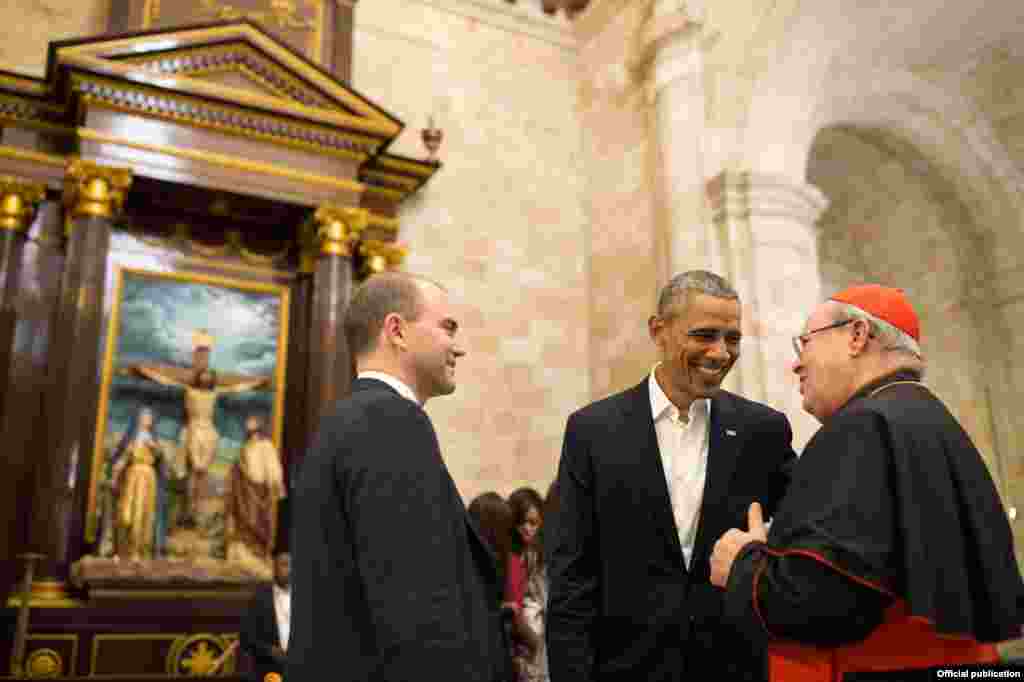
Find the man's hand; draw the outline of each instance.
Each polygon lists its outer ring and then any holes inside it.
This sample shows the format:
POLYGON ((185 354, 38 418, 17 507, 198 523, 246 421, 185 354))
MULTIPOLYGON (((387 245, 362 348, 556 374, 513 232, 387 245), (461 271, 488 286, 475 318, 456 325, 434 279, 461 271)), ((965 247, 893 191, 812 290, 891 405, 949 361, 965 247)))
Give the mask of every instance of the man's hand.
POLYGON ((767 529, 762 517, 762 511, 759 503, 755 501, 751 505, 748 511, 748 522, 749 532, 744 532, 738 529, 730 529, 715 543, 710 561, 711 567, 711 584, 722 588, 726 587, 733 562, 741 550, 748 544, 755 541, 766 542, 767 536, 767 529))
POLYGON ((272 657, 276 662, 283 664, 287 659, 286 654, 283 648, 274 644, 271 651, 272 657))

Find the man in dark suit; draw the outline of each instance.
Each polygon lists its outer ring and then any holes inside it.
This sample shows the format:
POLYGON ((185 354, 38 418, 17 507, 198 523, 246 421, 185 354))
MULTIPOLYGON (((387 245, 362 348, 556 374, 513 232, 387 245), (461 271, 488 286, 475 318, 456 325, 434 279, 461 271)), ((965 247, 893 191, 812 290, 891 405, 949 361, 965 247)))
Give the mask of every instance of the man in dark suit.
POLYGON ((274 583, 259 588, 255 593, 241 624, 239 642, 241 648, 251 656, 253 664, 253 672, 245 678, 257 682, 263 682, 268 673, 283 674, 290 623, 290 555, 286 552, 278 552, 274 558, 274 583))
POLYGON ((691 271, 674 277, 661 292, 656 313, 649 319, 649 332, 661 359, 643 383, 585 407, 569 416, 558 473, 560 505, 545 526, 549 597, 546 632, 551 682, 629 681, 664 682, 680 680, 687 674, 734 680, 765 679, 764 652, 752 652, 722 619, 722 590, 709 584, 711 546, 726 529, 745 523, 750 502, 758 501, 770 516, 787 485, 789 464, 794 460, 791 428, 784 414, 719 388, 740 354, 741 310, 737 294, 724 279, 707 271, 691 271))
POLYGON ((287 671, 288 682, 312 682, 335 677, 349 681, 412 682, 429 678, 451 682, 498 682, 507 673, 494 557, 472 526, 455 485, 443 461, 434 429, 421 404, 429 398, 454 392, 456 360, 464 354, 455 339, 458 327, 445 290, 438 284, 395 272, 373 276, 353 295, 344 330, 359 373, 351 391, 323 420, 311 450, 301 465, 292 499, 293 614, 287 671))

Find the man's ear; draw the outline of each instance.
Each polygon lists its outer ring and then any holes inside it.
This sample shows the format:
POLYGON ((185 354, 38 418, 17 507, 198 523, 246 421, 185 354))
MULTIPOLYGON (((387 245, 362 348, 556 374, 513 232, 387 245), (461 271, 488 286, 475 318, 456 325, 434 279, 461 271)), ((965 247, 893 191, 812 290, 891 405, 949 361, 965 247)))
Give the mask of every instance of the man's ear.
POLYGON ((658 334, 664 326, 664 321, 656 315, 651 315, 648 320, 648 329, 651 340, 658 344, 658 334))
POLYGON ((400 315, 396 313, 389 313, 384 319, 382 326, 382 331, 385 341, 398 347, 405 348, 406 343, 404 321, 400 315))
POLYGON ((863 353, 870 337, 870 325, 866 320, 858 319, 851 324, 852 330, 849 345, 851 356, 855 357, 863 353))

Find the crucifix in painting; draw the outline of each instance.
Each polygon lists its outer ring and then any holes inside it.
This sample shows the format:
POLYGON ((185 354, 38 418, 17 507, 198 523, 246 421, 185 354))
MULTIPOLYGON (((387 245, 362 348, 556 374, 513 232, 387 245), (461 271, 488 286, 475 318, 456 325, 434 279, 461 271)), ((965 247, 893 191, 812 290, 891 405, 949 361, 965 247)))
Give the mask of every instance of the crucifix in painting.
POLYGON ((193 335, 193 367, 180 367, 165 365, 136 365, 130 368, 145 378, 163 385, 183 388, 186 420, 179 437, 184 455, 188 482, 186 511, 180 521, 183 525, 194 526, 199 503, 206 490, 207 474, 216 454, 220 437, 213 419, 216 400, 223 394, 249 391, 270 383, 271 377, 249 377, 237 375, 219 375, 207 365, 214 338, 203 329, 193 335))

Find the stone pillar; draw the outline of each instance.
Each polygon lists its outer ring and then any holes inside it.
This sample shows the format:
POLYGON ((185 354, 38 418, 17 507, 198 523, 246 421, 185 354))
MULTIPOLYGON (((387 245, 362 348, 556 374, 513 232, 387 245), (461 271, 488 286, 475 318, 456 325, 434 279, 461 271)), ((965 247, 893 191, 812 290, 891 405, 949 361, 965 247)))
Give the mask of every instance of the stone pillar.
POLYGON ((642 30, 640 55, 634 66, 646 70, 648 99, 654 106, 657 176, 656 181, 661 209, 661 231, 665 238, 659 241, 667 246, 667 255, 659 264, 659 282, 663 283, 674 274, 691 269, 717 269, 716 255, 717 249, 708 232, 704 193, 703 145, 706 127, 705 73, 703 54, 710 40, 705 29, 702 9, 694 2, 685 3, 678 0, 654 0, 651 14, 642 30))
POLYGON ((349 392, 353 374, 353 363, 348 350, 343 328, 344 318, 351 297, 353 281, 353 256, 356 242, 367 224, 368 213, 367 209, 323 205, 314 214, 316 253, 308 255, 307 267, 313 271, 310 316, 309 357, 307 393, 308 415, 307 423, 311 438, 319 427, 320 418, 335 401, 349 392))
POLYGON ((34 495, 27 542, 29 550, 44 555, 34 589, 39 596, 60 596, 66 571, 84 541, 79 501, 86 486, 80 485, 80 471, 88 471, 95 435, 96 401, 99 391, 99 345, 110 231, 133 179, 130 170, 105 167, 75 158, 67 165, 64 190, 66 242, 66 260, 53 327, 54 341, 50 349, 42 420, 36 429, 40 443, 34 468, 34 495))
POLYGON ((797 381, 791 371, 794 358, 790 337, 800 332, 807 317, 822 299, 815 222, 827 206, 827 199, 816 187, 776 176, 725 172, 708 182, 708 192, 714 211, 715 228, 723 245, 722 256, 724 272, 735 284, 743 301, 744 319, 744 338, 739 366, 731 378, 734 389, 751 399, 762 401, 787 413, 794 428, 794 444, 801 449, 819 424, 803 411, 797 381))
POLYGON ((8 394, 6 387, 8 383, 12 346, 17 318, 15 303, 18 292, 23 250, 27 235, 38 205, 45 197, 45 186, 10 176, 0 176, 0 386, 5 387, 0 397, 0 421, 5 412, 4 400, 8 394))

